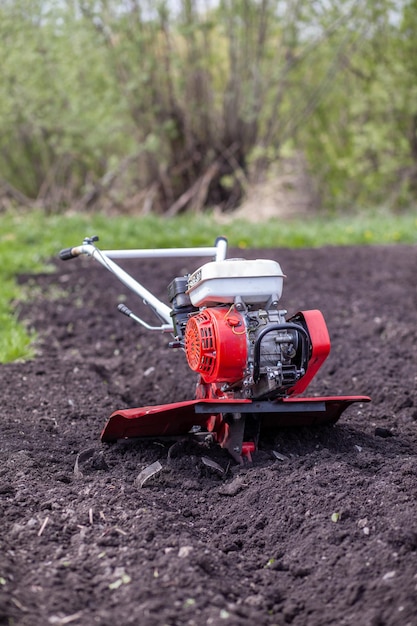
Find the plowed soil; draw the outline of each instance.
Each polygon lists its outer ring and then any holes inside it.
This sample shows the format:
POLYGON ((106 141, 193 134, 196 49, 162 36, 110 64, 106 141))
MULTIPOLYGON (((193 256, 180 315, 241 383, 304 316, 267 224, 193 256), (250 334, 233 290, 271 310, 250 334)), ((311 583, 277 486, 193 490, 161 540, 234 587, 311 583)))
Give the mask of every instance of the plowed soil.
MULTIPOLYGON (((291 314, 304 309, 322 309, 332 340, 332 352, 308 390, 309 395, 368 394, 373 402, 352 405, 335 426, 286 430, 262 441, 251 465, 237 466, 223 450, 185 442, 175 444, 153 440, 110 445, 100 443, 100 430, 115 409, 193 399, 195 380, 181 351, 166 348, 170 336, 144 330, 117 312, 116 305, 122 300, 151 323, 156 323, 151 313, 110 274, 92 261, 78 259, 65 263, 57 261, 55 274, 20 277, 32 299, 19 307, 20 316, 38 333, 36 359, 1 366, 0 549, 0 624, 19 626, 77 625, 210 626, 266 625, 323 626, 409 626, 417 624, 417 249, 412 246, 300 250, 279 249, 244 252, 245 257, 278 259, 287 276, 281 305, 291 314), (142 469, 159 460, 162 470, 141 487, 137 479, 142 469), (206 465, 206 458, 214 460, 223 470, 206 465)), ((173 277, 195 269, 199 260, 127 261, 123 266, 166 303, 166 287, 173 277)), ((228 256, 243 256, 242 251, 231 251, 228 256)))

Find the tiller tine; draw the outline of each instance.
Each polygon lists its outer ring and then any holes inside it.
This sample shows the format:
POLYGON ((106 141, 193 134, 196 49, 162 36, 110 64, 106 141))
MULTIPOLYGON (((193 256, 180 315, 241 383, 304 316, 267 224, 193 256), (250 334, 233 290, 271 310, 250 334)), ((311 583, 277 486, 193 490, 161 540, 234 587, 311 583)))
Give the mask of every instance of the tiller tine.
POLYGON ((256 450, 258 432, 266 433, 277 432, 280 428, 289 427, 311 426, 335 423, 351 404, 369 402, 370 398, 366 396, 332 396, 328 397, 284 398, 277 401, 254 401, 247 399, 197 399, 175 403, 120 410, 111 415, 101 434, 101 441, 112 442, 122 439, 152 437, 159 438, 184 436, 193 432, 197 426, 203 431, 213 434, 216 442, 228 451, 237 462, 242 463, 243 456, 250 461, 252 452, 256 450), (251 418, 251 422, 256 424, 256 432, 253 441, 245 441, 245 431, 246 417, 251 418))

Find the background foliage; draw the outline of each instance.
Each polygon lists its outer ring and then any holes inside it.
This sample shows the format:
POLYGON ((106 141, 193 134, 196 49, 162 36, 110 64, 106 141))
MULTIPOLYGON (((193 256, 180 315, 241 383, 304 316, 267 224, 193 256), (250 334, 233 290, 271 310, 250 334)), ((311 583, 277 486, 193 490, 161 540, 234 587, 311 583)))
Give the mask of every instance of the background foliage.
POLYGON ((0 6, 0 47, 2 62, 0 98, 0 206, 38 204, 53 213, 71 208, 160 213, 170 217, 186 210, 196 212, 215 205, 226 211, 236 206, 250 184, 266 175, 271 164, 289 154, 303 153, 314 181, 318 206, 335 211, 381 204, 397 210, 415 203, 417 189, 417 0, 220 0, 213 2, 194 0, 3 0, 0 6))

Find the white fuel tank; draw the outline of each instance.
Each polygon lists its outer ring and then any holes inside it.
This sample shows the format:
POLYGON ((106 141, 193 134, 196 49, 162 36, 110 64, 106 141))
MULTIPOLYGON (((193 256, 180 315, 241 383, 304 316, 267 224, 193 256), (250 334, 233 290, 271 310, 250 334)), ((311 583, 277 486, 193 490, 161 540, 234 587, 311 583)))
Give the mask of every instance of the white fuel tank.
POLYGON ((224 303, 233 303, 236 296, 240 296, 245 303, 252 304, 262 304, 267 302, 272 294, 279 300, 282 293, 284 275, 279 264, 275 261, 260 259, 256 260, 234 259, 228 259, 221 261, 215 261, 205 264, 190 275, 188 279, 187 292, 193 305, 197 307, 208 306, 224 303))

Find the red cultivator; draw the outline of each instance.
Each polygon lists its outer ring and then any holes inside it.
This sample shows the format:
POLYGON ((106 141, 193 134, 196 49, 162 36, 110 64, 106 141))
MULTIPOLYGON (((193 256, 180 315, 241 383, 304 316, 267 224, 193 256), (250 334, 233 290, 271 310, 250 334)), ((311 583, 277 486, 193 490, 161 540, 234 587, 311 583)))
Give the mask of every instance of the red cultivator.
POLYGON ((93 244, 98 238, 87 238, 81 246, 62 250, 60 256, 64 261, 83 254, 93 257, 151 307, 160 322, 160 326, 151 326, 131 312, 125 305, 119 305, 120 311, 149 330, 169 332, 173 339, 168 346, 183 349, 190 369, 198 375, 195 399, 183 402, 121 410, 112 414, 101 434, 102 441, 107 442, 133 437, 167 437, 206 433, 229 452, 238 463, 250 458, 256 448, 260 432, 275 431, 282 426, 301 426, 336 422, 345 409, 352 403, 370 401, 367 396, 317 397, 299 397, 306 389, 329 354, 330 341, 325 321, 319 310, 302 311, 287 319, 285 310, 279 308, 284 276, 278 263, 271 260, 226 259, 227 241, 220 237, 213 247, 147 250, 119 250, 101 251, 93 244), (163 303, 111 259, 156 257, 163 258, 175 256, 213 258, 191 274, 174 278, 168 287, 169 306, 163 303))

